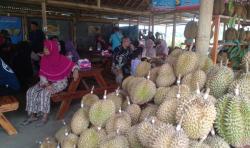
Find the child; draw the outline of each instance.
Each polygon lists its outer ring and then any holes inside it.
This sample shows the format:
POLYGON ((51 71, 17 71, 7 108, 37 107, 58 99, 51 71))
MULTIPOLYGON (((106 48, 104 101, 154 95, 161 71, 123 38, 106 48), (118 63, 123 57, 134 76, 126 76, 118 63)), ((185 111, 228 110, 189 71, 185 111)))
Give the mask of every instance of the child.
POLYGON ((142 56, 143 49, 142 48, 138 48, 133 52, 132 56, 131 65, 131 75, 134 76, 136 75, 136 69, 139 63, 140 65, 142 56))

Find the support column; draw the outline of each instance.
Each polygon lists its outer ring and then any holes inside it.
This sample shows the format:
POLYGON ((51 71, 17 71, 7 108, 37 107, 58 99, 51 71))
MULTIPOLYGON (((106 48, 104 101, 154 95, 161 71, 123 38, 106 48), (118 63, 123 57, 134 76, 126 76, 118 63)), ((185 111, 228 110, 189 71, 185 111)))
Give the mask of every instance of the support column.
POLYGON ((151 29, 151 15, 149 18, 149 26, 148 30, 150 33, 151 29))
POLYGON ((77 37, 76 39, 77 33, 77 26, 76 28, 77 21, 76 17, 73 18, 72 27, 73 31, 72 34, 72 38, 73 36, 72 40, 75 46, 76 48, 77 46, 77 37))
POLYGON ((101 0, 97 0, 97 7, 100 8, 101 6, 101 0))
POLYGON ((41 5, 42 5, 42 22, 43 30, 46 35, 47 38, 47 30, 48 32, 47 24, 47 20, 46 7, 46 1, 44 0, 41 5))
POLYGON ((212 19, 213 9, 214 0, 200 0, 199 23, 198 30, 198 34, 197 38, 196 47, 197 52, 198 52, 204 55, 208 55, 207 54, 209 48, 209 45, 211 29, 211 23, 212 19))
POLYGON ((154 35, 154 15, 152 15, 151 19, 152 31, 154 35))
POLYGON ((27 15, 25 14, 22 18, 22 26, 23 34, 23 38, 24 40, 28 40, 28 24, 27 15))
POLYGON ((217 58, 217 53, 218 45, 219 35, 220 21, 220 16, 215 16, 214 21, 215 28, 214 35, 214 43, 211 53, 212 59, 214 64, 216 64, 217 58))
POLYGON ((175 46, 175 42, 176 32, 176 12, 174 15, 173 23, 173 27, 172 40, 172 48, 176 47, 175 46))

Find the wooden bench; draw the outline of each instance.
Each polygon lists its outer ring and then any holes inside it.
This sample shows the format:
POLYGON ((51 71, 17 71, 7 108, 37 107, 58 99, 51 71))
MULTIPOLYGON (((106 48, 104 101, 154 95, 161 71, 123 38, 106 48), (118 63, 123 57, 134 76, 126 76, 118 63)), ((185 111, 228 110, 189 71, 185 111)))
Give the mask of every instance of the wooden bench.
POLYGON ((102 75, 102 70, 104 69, 99 68, 95 68, 90 70, 84 71, 80 71, 78 80, 76 81, 71 80, 71 81, 67 90, 56 94, 51 97, 52 101, 55 102, 61 102, 61 104, 56 116, 57 119, 61 119, 63 118, 65 113, 69 110, 70 105, 73 99, 79 99, 83 96, 91 91, 91 86, 88 86, 88 85, 85 81, 86 78, 94 78, 98 85, 99 86, 95 86, 94 94, 100 94, 104 92, 106 90, 109 92, 115 90, 117 87, 117 85, 108 85, 104 79, 102 75), (83 83, 85 88, 86 89, 77 90, 80 84, 83 83))
POLYGON ((6 132, 10 135, 18 134, 17 133, 17 132, 13 125, 10 123, 4 115, 3 113, 13 111, 18 109, 19 105, 19 103, 15 97, 11 96, 4 96, 0 97, 0 124, 6 132))

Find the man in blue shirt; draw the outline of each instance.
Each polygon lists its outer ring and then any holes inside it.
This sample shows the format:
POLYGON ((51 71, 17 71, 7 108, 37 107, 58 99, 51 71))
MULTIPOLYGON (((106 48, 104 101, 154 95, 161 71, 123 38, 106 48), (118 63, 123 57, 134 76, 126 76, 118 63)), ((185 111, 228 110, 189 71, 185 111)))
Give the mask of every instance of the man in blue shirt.
POLYGON ((15 74, 11 68, 0 58, 0 96, 10 95, 14 94, 18 92, 20 88, 20 85, 17 79, 15 74))
POLYGON ((123 36, 120 32, 118 27, 116 27, 113 29, 113 33, 110 38, 110 42, 112 45, 112 50, 114 51, 115 48, 121 45, 122 40, 123 36))

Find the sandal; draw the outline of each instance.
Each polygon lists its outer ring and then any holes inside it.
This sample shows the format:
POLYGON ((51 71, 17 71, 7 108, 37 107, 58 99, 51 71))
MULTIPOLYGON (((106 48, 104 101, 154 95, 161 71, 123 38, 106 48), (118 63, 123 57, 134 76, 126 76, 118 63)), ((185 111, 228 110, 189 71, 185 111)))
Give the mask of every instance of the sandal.
POLYGON ((20 124, 23 126, 29 125, 29 124, 33 123, 33 122, 38 120, 40 118, 34 117, 29 117, 29 118, 25 120, 20 124))

